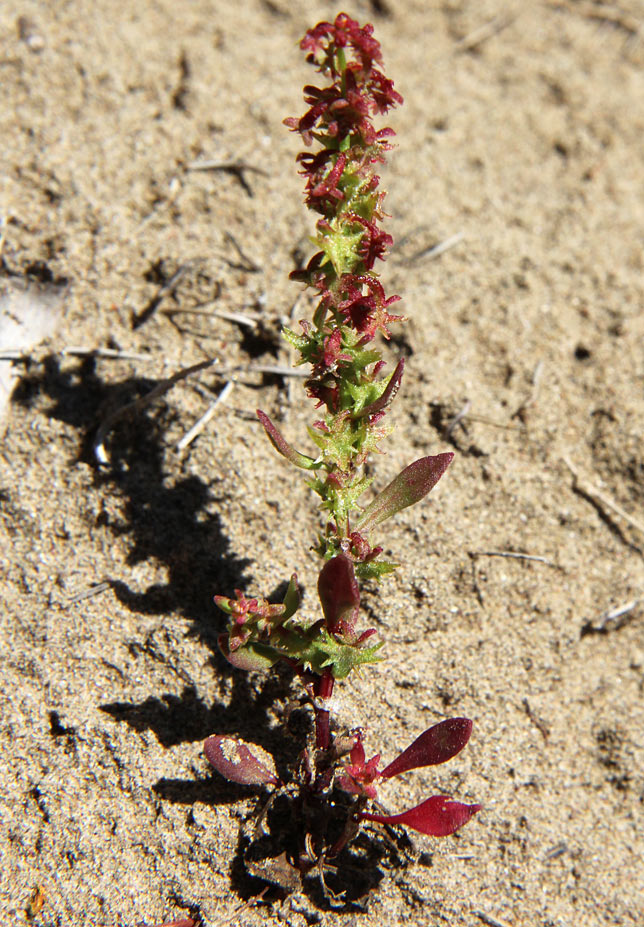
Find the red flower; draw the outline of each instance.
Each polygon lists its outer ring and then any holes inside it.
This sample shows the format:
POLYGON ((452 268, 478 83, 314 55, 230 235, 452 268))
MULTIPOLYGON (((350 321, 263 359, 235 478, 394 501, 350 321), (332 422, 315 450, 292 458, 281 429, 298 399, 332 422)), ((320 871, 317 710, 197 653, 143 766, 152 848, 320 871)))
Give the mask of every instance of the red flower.
POLYGON ((376 788, 372 783, 381 776, 376 767, 380 760, 380 754, 376 755, 365 763, 365 753, 360 734, 358 734, 354 745, 350 753, 350 763, 344 767, 344 774, 338 778, 337 783, 343 791, 353 794, 375 799, 377 795, 376 788))

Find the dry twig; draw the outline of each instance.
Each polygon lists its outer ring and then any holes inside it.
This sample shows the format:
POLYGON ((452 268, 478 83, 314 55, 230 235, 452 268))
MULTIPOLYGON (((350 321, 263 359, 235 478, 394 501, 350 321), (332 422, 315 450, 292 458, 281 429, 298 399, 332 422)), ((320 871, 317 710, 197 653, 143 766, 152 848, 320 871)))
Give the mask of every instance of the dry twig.
POLYGON ((546 742, 550 734, 549 728, 544 721, 539 718, 533 711, 527 698, 523 698, 522 702, 527 716, 530 720, 537 728, 546 742))
POLYGON ((269 176, 266 171, 253 165, 240 161, 232 161, 203 160, 190 163, 186 168, 190 171, 221 171, 234 175, 249 196, 253 197, 254 193, 244 174, 246 171, 254 173, 265 177, 269 176))
POLYGON ((633 619, 637 615, 638 607, 644 600, 641 598, 637 598, 608 611, 603 613, 595 622, 587 621, 582 628, 580 634, 580 638, 592 634, 606 634, 612 631, 618 630, 623 627, 633 619))
MULTIPOLYGON (((564 463, 570 471, 573 477, 573 490, 586 498, 597 507, 601 509, 607 509, 618 516, 627 524, 636 530, 644 536, 644 524, 623 509, 608 496, 590 483, 585 481, 581 478, 577 469, 567 457, 561 457, 564 463)), ((621 537, 627 544, 628 542, 627 538, 621 537)))
POLYGON ((463 420, 469 411, 472 405, 471 400, 468 399, 462 408, 452 419, 445 431, 445 438, 450 439, 457 425, 461 424, 463 420))
POLYGON ((104 445, 105 438, 116 422, 125 417, 136 413, 167 392, 178 382, 197 372, 217 363, 217 359, 209 359, 178 371, 172 376, 159 382, 153 389, 138 399, 116 410, 107 417, 98 428, 93 445, 93 454, 100 465, 107 465, 109 461, 104 445))
POLYGON ((554 8, 565 9, 583 17, 615 26, 628 34, 631 38, 639 36, 642 30, 642 23, 634 16, 614 5, 602 3, 586 3, 576 0, 574 4, 565 0, 549 0, 549 5, 554 8))
POLYGON ((96 357, 102 359, 125 360, 143 361, 155 359, 152 354, 146 354, 129 352, 121 350, 106 348, 92 348, 84 346, 73 346, 64 348, 61 352, 61 356, 86 357, 96 357))
POLYGON ((206 411, 197 421, 192 427, 177 443, 176 447, 177 451, 181 452, 186 449, 203 430, 214 415, 217 408, 220 403, 226 400, 232 389, 234 384, 233 380, 228 380, 219 394, 206 411))
POLYGON ((437 258, 447 251, 459 244, 464 238, 464 232, 459 232, 431 246, 424 248, 417 252, 408 259, 407 263, 412 263, 422 258, 429 260, 433 260, 437 258))
POLYGON ((539 360, 533 372, 531 380, 531 390, 528 396, 517 408, 512 414, 511 419, 520 418, 523 420, 523 414, 528 407, 533 404, 536 398, 543 369, 543 361, 539 360))
POLYGON ((256 273, 261 272, 262 269, 260 265, 248 258, 234 236, 226 230, 225 235, 226 240, 232 244, 240 259, 241 263, 237 265, 231 264, 231 266, 237 267, 248 272, 256 273))
POLYGON ((193 266, 194 262, 187 262, 179 267, 166 283, 162 285, 155 295, 140 313, 132 313, 132 327, 134 330, 138 328, 147 321, 156 310, 164 298, 174 292, 187 272, 193 266))
POLYGON ((498 919, 492 917, 484 912, 474 910, 476 911, 472 911, 475 917, 476 917, 489 927, 510 927, 506 922, 499 921, 498 919))
POLYGON ((538 562, 555 568, 559 568, 557 564, 543 556, 511 551, 469 551, 471 557, 480 557, 484 556, 491 557, 503 557, 538 562))
POLYGON ((511 15, 499 15, 490 21, 475 29, 456 43, 455 52, 462 52, 471 51, 479 47, 485 42, 505 29, 514 21, 515 16, 511 15))
POLYGON ((110 588, 110 582, 105 581, 100 583, 99 583, 69 597, 66 603, 67 606, 71 605, 83 600, 90 598, 103 592, 110 588))

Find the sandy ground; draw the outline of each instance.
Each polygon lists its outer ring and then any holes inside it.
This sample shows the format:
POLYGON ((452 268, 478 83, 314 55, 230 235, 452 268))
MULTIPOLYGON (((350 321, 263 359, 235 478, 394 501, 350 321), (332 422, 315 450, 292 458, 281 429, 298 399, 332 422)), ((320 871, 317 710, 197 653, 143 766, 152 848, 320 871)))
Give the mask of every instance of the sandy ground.
POLYGON ((401 293, 409 322, 386 350, 389 359, 407 355, 407 374, 393 413, 397 432, 374 471, 378 488, 414 457, 454 448, 456 461, 427 502, 400 515, 386 540, 406 568, 364 596, 368 614, 387 643, 388 661, 341 688, 341 720, 366 726, 369 746, 389 759, 432 722, 454 714, 473 718, 475 734, 464 753, 441 770, 410 774, 384 797, 398 811, 441 789, 485 807, 458 836, 439 841, 418 837, 397 866, 384 859, 362 904, 330 912, 314 890, 238 909, 264 886, 240 872, 237 835, 255 802, 208 771, 201 742, 210 732, 236 732, 287 756, 279 719, 299 690, 280 677, 246 677, 226 666, 214 643, 222 622, 211 597, 239 587, 269 595, 297 568, 314 611, 316 507, 303 481, 268 446, 253 415, 261 405, 303 451, 312 414, 296 379, 258 371, 258 366, 293 362, 278 334, 300 291, 286 279, 312 228, 293 161, 299 144, 281 120, 302 112, 301 86, 312 79, 296 43, 307 27, 339 11, 328 3, 245 0, 171 0, 5 1, 0 8, 2 288, 25 284, 62 308, 56 333, 18 362, 0 453, 1 630, 0 911, 3 925, 150 925, 199 912, 204 924, 455 925, 582 927, 642 924, 644 763, 644 284, 644 6, 636 0, 611 5, 575 0, 384 0, 354 3, 346 12, 376 25, 388 72, 407 101, 391 118, 399 143, 383 173, 396 246, 383 272, 388 292, 401 293), (219 360, 105 430, 103 467, 92 450, 99 424, 177 371, 212 357, 219 360), (235 385, 201 434, 186 450, 177 444, 232 377, 235 385), (190 169, 202 160, 247 165, 242 171, 190 169), (255 313, 260 320, 253 331, 224 314, 255 313))

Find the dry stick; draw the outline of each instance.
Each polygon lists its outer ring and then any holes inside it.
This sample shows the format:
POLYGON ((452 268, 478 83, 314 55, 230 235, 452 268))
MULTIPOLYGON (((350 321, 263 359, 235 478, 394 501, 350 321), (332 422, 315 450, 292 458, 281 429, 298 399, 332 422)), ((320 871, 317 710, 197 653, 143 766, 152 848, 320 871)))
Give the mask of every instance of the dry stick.
POLYGON ((87 589, 75 594, 68 599, 66 603, 67 606, 97 595, 109 589, 111 585, 109 582, 102 582, 87 589))
POLYGON ((501 557, 525 560, 539 562, 555 568, 559 568, 558 564, 542 556, 510 551, 471 551, 469 555, 476 557, 482 556, 495 557, 501 557))
POLYGON ((255 329, 260 319, 260 315, 255 313, 251 315, 231 311, 215 309, 207 310, 203 309, 191 308, 174 307, 161 310, 161 313, 170 316, 177 314, 182 314, 212 317, 213 316, 237 323, 237 324, 255 329))
POLYGON ((94 455, 100 465, 107 465, 109 461, 104 445, 105 438, 116 422, 122 418, 139 411, 164 394, 178 382, 197 372, 209 367, 218 362, 217 358, 200 362, 178 371, 172 376, 159 382, 153 389, 138 399, 114 411, 101 424, 97 432, 93 446, 94 455))
POLYGON ((187 262, 178 268, 177 270, 165 284, 161 286, 154 297, 150 300, 148 304, 139 314, 133 312, 132 319, 132 328, 136 329, 149 319, 156 310, 164 298, 174 292, 189 269, 193 266, 194 262, 187 262))
POLYGON ((269 890, 270 886, 267 886, 260 891, 257 895, 253 896, 238 906, 232 913, 231 917, 227 919, 224 923, 231 924, 245 911, 257 905, 263 900, 265 895, 269 890))
POLYGON ((526 713, 529 719, 537 728, 546 742, 548 740, 550 733, 549 727, 534 713, 527 698, 523 698, 522 702, 526 713))
POLYGON ((180 452, 186 449, 205 428, 214 415, 218 405, 226 399, 232 390, 234 383, 232 380, 228 380, 219 394, 206 411, 197 421, 192 427, 177 443, 176 450, 180 452))
POLYGON ((22 349, 13 349, 9 348, 4 350, 0 354, 0 361, 13 362, 22 361, 26 361, 33 357, 31 353, 22 349))
POLYGON ((618 630, 624 626, 629 618, 634 617, 634 613, 640 604, 644 601, 642 598, 638 598, 617 607, 602 614, 599 618, 596 623, 589 621, 585 623, 581 630, 581 637, 591 634, 606 634, 614 630, 618 630))
POLYGON ((152 354, 133 353, 125 351, 107 348, 93 348, 82 346, 73 346, 62 349, 61 356, 87 357, 88 356, 104 359, 145 361, 154 359, 152 354))
POLYGON ((197 171, 223 171, 234 175, 247 194, 252 198, 254 194, 253 190, 246 178, 244 174, 245 171, 250 171, 263 176, 269 176, 265 170, 240 161, 209 161, 205 160, 193 162, 188 165, 188 170, 197 171))
POLYGON ((518 426, 496 421, 487 417, 483 416, 474 415, 467 413, 465 417, 472 422, 479 423, 509 431, 519 431, 521 426, 518 426))
POLYGON ((568 847, 566 843, 562 841, 554 846, 544 854, 544 859, 548 861, 553 860, 563 855, 567 851, 568 847))
POLYGON ((204 160, 200 161, 194 161, 187 165, 188 171, 221 171, 239 174, 244 171, 249 171, 267 177, 269 173, 264 170, 248 163, 239 161, 229 161, 204 160))
POLYGON ((490 21, 475 29, 456 43, 455 50, 457 52, 471 51, 478 47, 489 39, 502 31, 510 25, 516 17, 513 15, 500 15, 490 21))
POLYGON ((508 927, 508 923, 500 921, 488 915, 485 912, 473 910, 472 912, 475 917, 479 918, 482 922, 490 927, 508 927))
POLYGON ((454 430, 458 424, 462 423, 463 418, 467 415, 472 404, 468 398, 460 411, 454 416, 445 432, 445 438, 447 439, 451 438, 454 430))
POLYGON ((528 396, 517 408, 510 418, 513 419, 521 416, 528 407, 533 404, 536 398, 543 368, 543 361, 539 360, 533 372, 531 380, 532 389, 528 396))
POLYGON ((464 232, 459 232, 427 248, 423 248, 408 259, 408 263, 411 263, 422 258, 429 260, 433 260, 437 258, 447 251, 459 244, 464 238, 464 232))
POLYGON ((642 28, 636 17, 632 16, 615 6, 608 4, 586 4, 577 2, 573 4, 564 0, 549 0, 549 6, 556 8, 562 8, 587 18, 612 24, 626 32, 632 37, 638 36, 642 28))
POLYGON ((573 489, 593 502, 597 505, 602 506, 610 510, 621 518, 630 526, 638 531, 644 536, 644 524, 629 514, 605 494, 591 484, 582 480, 578 471, 567 457, 561 457, 564 463, 570 471, 573 477, 573 489))
POLYGON ((242 269, 255 273, 261 272, 262 267, 246 256, 241 247, 235 238, 230 232, 226 231, 225 236, 226 240, 230 242, 236 250, 239 257, 242 262, 242 269))

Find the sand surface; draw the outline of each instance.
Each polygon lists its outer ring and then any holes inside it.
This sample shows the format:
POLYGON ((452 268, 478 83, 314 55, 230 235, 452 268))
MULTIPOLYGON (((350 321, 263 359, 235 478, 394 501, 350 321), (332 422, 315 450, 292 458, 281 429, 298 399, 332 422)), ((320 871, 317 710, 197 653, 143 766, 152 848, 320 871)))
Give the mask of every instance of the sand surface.
POLYGON ((239 587, 271 597, 296 568, 306 589, 305 610, 315 615, 317 510, 303 479, 269 448, 253 414, 262 406, 303 452, 313 413, 298 380, 258 369, 293 363, 279 326, 311 309, 287 274, 310 249, 311 224, 293 158, 300 147, 281 119, 302 113, 301 87, 313 77, 296 43, 308 26, 339 11, 328 3, 275 0, 4 1, 0 7, 0 296, 21 287, 61 312, 55 333, 16 360, 0 452, 0 732, 0 921, 67 927, 151 925, 198 913, 205 925, 472 925, 550 927, 641 926, 643 906, 644 722, 644 6, 637 0, 608 5, 587 0, 373 0, 346 7, 358 20, 373 22, 404 106, 389 117, 399 144, 382 172, 395 247, 382 272, 388 293, 401 293, 408 322, 385 349, 389 364, 404 353, 408 371, 392 412, 396 433, 372 469, 378 489, 414 457, 454 449, 455 462, 427 502, 400 515, 385 536, 387 549, 405 568, 364 595, 367 616, 386 642, 387 661, 340 688, 339 720, 365 726, 368 748, 389 760, 432 722, 458 714, 474 719, 473 739, 457 760, 388 785, 382 799, 396 812, 441 790, 484 808, 457 836, 438 841, 416 836, 398 864, 373 865, 374 888, 356 905, 330 911, 313 887, 284 899, 243 874, 238 855, 238 831, 256 807, 252 796, 208 771, 201 743, 212 732, 236 732, 287 758, 294 744, 281 735, 280 719, 302 693, 284 677, 246 676, 229 668, 215 647, 223 621, 211 598, 239 587), (182 369, 214 357, 219 360, 118 420, 109 417, 182 369), (235 383, 201 433, 186 449, 177 445, 229 382, 235 383), (98 466, 94 446, 102 422, 104 463, 98 466), (193 170, 200 161, 244 168, 193 170), (226 315, 251 315, 255 329, 226 315))

